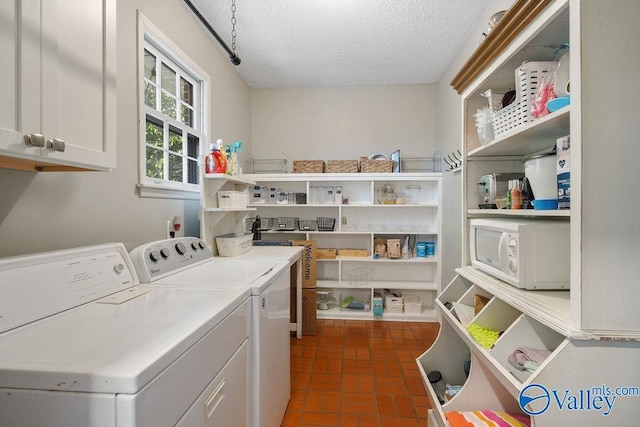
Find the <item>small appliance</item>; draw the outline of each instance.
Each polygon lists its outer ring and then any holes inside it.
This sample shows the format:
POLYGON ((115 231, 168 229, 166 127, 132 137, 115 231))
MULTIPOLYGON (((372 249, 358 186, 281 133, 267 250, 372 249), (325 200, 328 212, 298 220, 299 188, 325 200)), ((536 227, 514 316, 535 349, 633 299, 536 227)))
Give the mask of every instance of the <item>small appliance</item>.
POLYGON ((479 208, 484 209, 497 209, 496 200, 505 196, 507 192, 509 180, 517 179, 521 180, 525 175, 521 173, 494 173, 481 176, 478 182, 478 198, 479 208))
POLYGON ((471 219, 469 240, 471 265, 519 288, 531 290, 554 289, 569 289, 570 254, 569 222, 561 220, 521 220, 481 219, 471 219))

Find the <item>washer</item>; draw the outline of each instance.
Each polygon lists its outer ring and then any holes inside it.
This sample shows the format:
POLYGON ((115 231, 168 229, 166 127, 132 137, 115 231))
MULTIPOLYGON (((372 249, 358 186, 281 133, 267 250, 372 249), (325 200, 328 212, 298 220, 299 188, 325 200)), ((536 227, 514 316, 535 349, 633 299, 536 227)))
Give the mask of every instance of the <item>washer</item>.
POLYGON ((249 360, 249 292, 245 289, 214 290, 140 286, 129 256, 122 244, 108 244, 0 260, 0 426, 88 427, 242 426, 248 423, 247 372, 249 360))
POLYGON ((280 427, 290 396, 290 267, 301 258, 301 247, 254 247, 250 252, 237 257, 214 257, 203 241, 197 238, 187 237, 152 242, 134 249, 130 254, 141 281, 159 286, 193 289, 250 289, 252 315, 250 336, 251 348, 250 396, 251 406, 251 425, 255 427, 280 427))

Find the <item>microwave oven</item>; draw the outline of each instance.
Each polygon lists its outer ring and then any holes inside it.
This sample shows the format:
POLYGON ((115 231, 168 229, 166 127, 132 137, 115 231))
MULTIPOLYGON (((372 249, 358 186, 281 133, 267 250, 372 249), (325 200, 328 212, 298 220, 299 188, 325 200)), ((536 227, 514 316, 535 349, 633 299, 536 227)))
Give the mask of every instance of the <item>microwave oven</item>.
POLYGON ((570 237, 569 222, 560 220, 490 219, 478 219, 470 220, 470 234, 469 238, 471 265, 518 288, 530 290, 546 290, 569 289, 570 269, 570 237))

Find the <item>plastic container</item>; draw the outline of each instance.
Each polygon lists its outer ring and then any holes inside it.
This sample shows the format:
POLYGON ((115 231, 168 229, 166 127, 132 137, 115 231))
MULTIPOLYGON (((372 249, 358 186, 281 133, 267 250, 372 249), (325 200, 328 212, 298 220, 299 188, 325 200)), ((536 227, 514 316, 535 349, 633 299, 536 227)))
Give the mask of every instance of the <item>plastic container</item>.
POLYGON ((385 295, 385 305, 387 313, 403 313, 403 296, 385 295))
POLYGON ((404 295, 404 313, 420 314, 422 311, 422 303, 420 298, 416 296, 404 295))
POLYGON ((557 209, 557 179, 556 156, 552 151, 547 153, 527 157, 524 162, 525 170, 525 175, 529 182, 534 198, 533 204, 535 210, 544 209, 557 209))
POLYGON ((231 233, 215 237, 215 239, 219 255, 225 257, 239 256, 250 251, 252 247, 253 233, 231 233))
POLYGON ((248 198, 246 192, 232 191, 220 191, 217 193, 218 205, 219 208, 243 208, 247 206, 248 198))

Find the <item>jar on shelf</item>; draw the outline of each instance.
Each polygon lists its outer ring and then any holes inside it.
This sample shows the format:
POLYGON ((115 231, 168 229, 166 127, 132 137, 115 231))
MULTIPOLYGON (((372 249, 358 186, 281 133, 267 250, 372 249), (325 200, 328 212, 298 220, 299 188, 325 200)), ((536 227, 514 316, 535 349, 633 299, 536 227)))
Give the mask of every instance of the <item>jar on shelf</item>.
POLYGON ((408 184, 405 188, 406 198, 408 204, 419 204, 421 200, 422 186, 419 184, 408 184))

